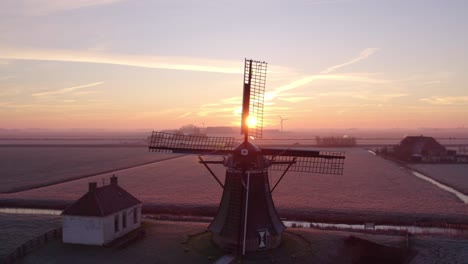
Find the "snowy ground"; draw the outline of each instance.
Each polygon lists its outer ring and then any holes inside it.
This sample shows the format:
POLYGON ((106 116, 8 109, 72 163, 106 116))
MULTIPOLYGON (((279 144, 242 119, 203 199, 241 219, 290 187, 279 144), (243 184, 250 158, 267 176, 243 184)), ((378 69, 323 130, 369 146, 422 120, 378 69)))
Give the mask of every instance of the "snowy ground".
POLYGON ((7 254, 11 252, 18 246, 25 242, 38 236, 61 225, 61 216, 41 215, 17 214, 12 214, 0 213, 0 260, 7 254))
MULTIPOLYGON (((453 195, 429 183, 414 176, 406 169, 372 154, 363 149, 353 148, 347 150, 347 157, 345 161, 345 170, 343 175, 328 175, 293 173, 287 175, 272 195, 281 217, 301 219, 312 221, 341 222, 369 222, 406 224, 421 223, 442 224, 447 223, 468 224, 468 205, 462 203, 453 195)), ((178 158, 120 171, 116 173, 122 186, 141 200, 147 212, 207 215, 214 215, 221 197, 222 190, 202 165, 198 164, 196 156, 186 156, 178 158)), ((107 183, 111 174, 104 174, 89 178, 72 181, 51 186, 17 193, 0 195, 0 206, 35 206, 64 208, 86 192, 90 181, 96 181, 101 185, 103 178, 107 183)), ((214 171, 223 181, 225 169, 221 166, 213 166, 214 171)), ((280 173, 271 174, 271 182, 276 182, 280 173)))
MULTIPOLYGON (((343 175, 327 175, 292 173, 287 175, 272 195, 281 217, 318 221, 341 222, 374 222, 403 224, 424 223, 433 224, 452 223, 468 225, 468 205, 464 204, 453 195, 431 184, 412 175, 408 170, 359 148, 346 149, 345 171, 343 175)), ((196 163, 198 158, 190 155, 115 172, 119 179, 119 184, 144 202, 145 209, 153 212, 210 215, 215 213, 223 191, 201 164, 196 163)), ((66 160, 73 153, 53 152, 43 154, 43 162, 36 161, 30 164, 26 162, 40 156, 42 152, 28 152, 18 153, 10 157, 0 152, 8 160, 22 160, 25 167, 3 161, 2 166, 14 168, 15 173, 1 176, 0 181, 5 189, 13 187, 9 183, 25 186, 33 182, 42 183, 67 177, 73 172, 81 175, 90 168, 101 168, 101 163, 112 168, 128 162, 141 161, 141 157, 131 151, 114 152, 108 149, 101 153, 82 149, 79 156, 83 160, 75 161, 66 160), (37 177, 32 179, 21 172, 28 172, 37 177), (88 167, 90 161, 96 167, 88 167), (64 166, 67 170, 60 170, 64 166)), ((107 185, 112 172, 95 176, 11 194, 0 194, 0 206, 30 206, 63 208, 77 199, 87 191, 88 182, 96 181, 102 186, 103 178, 107 185)), ((0 255, 5 254, 20 244, 59 225, 61 219, 56 216, 0 214, 0 255)), ((419 253, 412 263, 466 263, 468 248, 468 242, 464 240, 418 236, 410 241, 419 253)), ((459 168, 439 165, 422 165, 416 169, 434 178, 439 176, 446 180, 451 179, 459 185, 453 186, 462 188, 464 167, 459 168)), ((331 245, 344 237, 346 232, 320 231, 309 229, 296 229, 311 239, 317 238, 331 245)), ((204 229, 205 224, 200 223, 181 228, 189 233, 204 229)), ((382 236, 381 240, 391 245, 400 245, 403 238, 397 237, 386 239, 382 236)), ((148 153, 143 148, 144 155, 156 160, 169 157, 166 155, 148 153)), ((213 169, 223 182, 224 176, 224 167, 213 165, 213 169)), ((170 237, 181 240, 185 235, 174 231, 170 237)), ((158 256, 159 261, 169 260, 162 250, 158 256)), ((280 174, 274 172, 270 177, 272 183, 276 182, 280 174)), ((177 224, 157 230, 173 230, 178 229, 177 224)), ((26 263, 34 262, 35 253, 26 259, 26 263)), ((177 255, 178 248, 166 249, 177 255)), ((44 250, 43 257, 51 256, 44 250)), ((150 252, 154 247, 144 247, 150 252)), ((197 257, 201 261, 207 259, 197 257)))
POLYGON ((456 189, 464 194, 468 195, 468 164, 410 164, 409 166, 422 173, 444 184, 456 189))
MULTIPOLYGON (((199 240, 195 248, 186 236, 198 234, 206 230, 207 223, 150 221, 147 225, 145 238, 127 246, 123 249, 63 244, 58 241, 52 242, 32 252, 23 259, 20 263, 134 263, 211 263, 220 256, 219 251, 208 248, 210 242, 199 240)), ((292 234, 298 234, 309 243, 308 247, 293 248, 289 260, 281 263, 352 263, 351 253, 344 242, 349 236, 354 236, 384 245, 403 248, 407 245, 405 236, 396 236, 363 234, 339 231, 331 231, 300 228, 287 231, 292 234)), ((409 249, 417 251, 417 255, 411 263, 418 264, 446 263, 457 264, 467 263, 468 255, 468 241, 461 239, 449 239, 437 237, 417 236, 410 238, 409 249)), ((267 261, 260 263, 274 263, 266 258, 267 261)))
POLYGON ((41 146, 11 147, 0 146, 0 193, 27 189, 33 187, 46 185, 51 183, 64 181, 77 178, 84 176, 121 168, 129 167, 163 159, 168 155, 158 155, 148 152, 146 147, 65 147, 45 147, 41 146))

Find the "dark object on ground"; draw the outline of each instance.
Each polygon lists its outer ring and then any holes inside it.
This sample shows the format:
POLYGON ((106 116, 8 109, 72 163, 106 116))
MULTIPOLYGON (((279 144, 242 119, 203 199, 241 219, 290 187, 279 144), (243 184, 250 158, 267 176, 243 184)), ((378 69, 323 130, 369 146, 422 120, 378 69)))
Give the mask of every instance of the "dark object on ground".
POLYGON ((378 244, 364 239, 353 236, 351 236, 345 240, 345 250, 348 256, 352 259, 350 263, 359 264, 372 264, 376 263, 383 264, 403 264, 410 263, 412 259, 416 256, 417 252, 413 250, 409 249, 395 247, 378 244))

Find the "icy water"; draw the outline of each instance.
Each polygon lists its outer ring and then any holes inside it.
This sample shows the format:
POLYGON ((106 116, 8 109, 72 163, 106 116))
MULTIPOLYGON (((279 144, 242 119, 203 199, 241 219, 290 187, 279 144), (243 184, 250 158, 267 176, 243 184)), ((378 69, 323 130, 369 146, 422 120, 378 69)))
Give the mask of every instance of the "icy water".
POLYGON ((60 210, 45 209, 27 208, 0 208, 0 213, 10 214, 14 214, 29 215, 27 214, 34 215, 57 215, 57 216, 61 214, 63 212, 60 210))
POLYGON ((365 224, 351 224, 329 223, 306 222, 304 221, 283 221, 286 227, 295 228, 306 228, 329 229, 337 230, 356 231, 373 231, 385 233, 391 232, 395 232, 403 234, 422 235, 436 235, 449 236, 468 237, 468 230, 459 228, 427 227, 416 226, 396 225, 375 225, 371 223, 365 224))

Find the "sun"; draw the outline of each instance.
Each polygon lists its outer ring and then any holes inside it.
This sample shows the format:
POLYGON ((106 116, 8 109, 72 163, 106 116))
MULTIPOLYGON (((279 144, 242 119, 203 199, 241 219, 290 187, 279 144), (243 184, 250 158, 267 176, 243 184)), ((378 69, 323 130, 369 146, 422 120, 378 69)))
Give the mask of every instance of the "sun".
POLYGON ((257 125, 257 121, 255 117, 249 116, 248 115, 246 122, 247 126, 250 128, 255 127, 257 125))

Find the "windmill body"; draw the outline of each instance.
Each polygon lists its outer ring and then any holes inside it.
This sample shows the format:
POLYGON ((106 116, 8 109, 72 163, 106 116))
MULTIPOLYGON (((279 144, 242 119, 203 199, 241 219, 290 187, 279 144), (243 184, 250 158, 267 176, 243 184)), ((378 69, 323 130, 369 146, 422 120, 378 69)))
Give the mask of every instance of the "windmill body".
POLYGON ((249 142, 244 142, 237 147, 226 161, 227 168, 223 193, 219 208, 216 216, 208 228, 213 234, 213 238, 214 242, 227 251, 235 251, 240 249, 240 245, 242 245, 242 251, 247 252, 275 248, 280 245, 282 232, 285 228, 276 211, 271 195, 268 174, 269 160, 264 157, 260 148, 249 142))
POLYGON ((200 163, 204 165, 224 190, 216 216, 208 228, 213 233, 213 240, 217 245, 225 250, 239 255, 251 252, 272 249, 280 245, 283 232, 285 228, 276 211, 272 198, 272 193, 288 171, 329 174, 342 174, 343 170, 344 153, 340 152, 311 150, 260 148, 251 142, 250 138, 262 138, 264 92, 266 79, 266 62, 245 60, 241 125, 241 132, 244 136, 243 142, 235 146, 233 137, 220 137, 185 135, 179 135, 161 132, 153 132, 150 142, 149 150, 154 152, 173 153, 198 154, 200 163), (227 168, 224 185, 210 168, 209 164, 222 164, 227 168), (284 172, 274 186, 270 187, 269 173, 270 169, 284 172), (206 161, 201 157, 207 154, 211 156, 223 156, 223 160, 206 161), (249 126, 248 118, 254 118, 256 126, 249 126))

